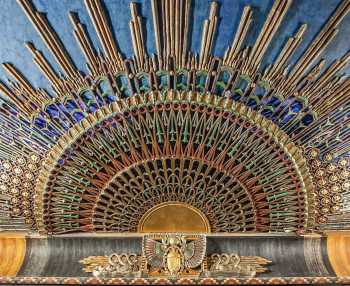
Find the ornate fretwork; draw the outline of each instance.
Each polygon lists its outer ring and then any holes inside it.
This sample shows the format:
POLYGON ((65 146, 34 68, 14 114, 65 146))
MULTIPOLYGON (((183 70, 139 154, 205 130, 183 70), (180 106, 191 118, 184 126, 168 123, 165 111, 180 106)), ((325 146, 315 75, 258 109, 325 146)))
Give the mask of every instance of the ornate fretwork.
MULTIPOLYGON (((228 180, 236 193, 228 207, 227 185, 217 190, 223 203, 210 201, 210 211, 202 210, 220 230, 229 225, 226 218, 218 220, 216 214, 225 209, 240 212, 239 223, 224 230, 290 231, 313 230, 317 224, 321 229, 334 228, 349 228, 349 191, 343 188, 349 184, 349 176, 337 181, 338 187, 345 191, 341 194, 325 195, 324 187, 317 184, 320 170, 313 167, 315 160, 324 166, 323 158, 331 153, 335 164, 348 159, 350 152, 349 110, 350 79, 339 74, 350 59, 349 51, 327 67, 326 61, 317 59, 338 33, 340 23, 350 10, 350 1, 342 1, 316 37, 293 66, 288 66, 302 40, 307 27, 304 23, 288 40, 274 62, 263 70, 262 62, 291 4, 291 0, 275 0, 256 41, 250 47, 244 45, 253 21, 253 8, 244 6, 237 31, 223 57, 213 56, 219 19, 219 5, 215 2, 210 3, 210 10, 203 25, 200 51, 189 51, 192 0, 151 1, 155 43, 157 54, 151 56, 146 49, 144 22, 135 3, 131 3, 130 29, 134 54, 132 58, 124 58, 119 50, 101 0, 85 0, 85 4, 103 50, 98 53, 77 13, 70 14, 74 35, 86 59, 88 74, 84 75, 74 64, 64 45, 44 14, 36 10, 31 0, 17 0, 33 24, 60 68, 59 72, 52 67, 44 54, 31 43, 25 43, 35 63, 50 83, 53 90, 34 87, 16 67, 9 63, 2 65, 11 78, 7 84, 0 81, 0 159, 14 167, 19 157, 28 162, 33 155, 46 162, 44 167, 36 166, 41 173, 40 180, 36 185, 36 173, 24 183, 36 186, 36 194, 31 191, 28 199, 22 199, 21 192, 9 194, 7 190, 1 189, 1 218, 3 228, 11 219, 23 227, 33 227, 32 203, 37 195, 35 210, 39 228, 54 233, 73 231, 108 230, 118 224, 126 226, 128 220, 110 218, 109 211, 116 211, 122 200, 118 201, 121 192, 120 181, 137 172, 137 180, 152 180, 150 185, 139 184, 141 189, 151 193, 158 188, 164 189, 172 172, 182 169, 193 182, 179 189, 185 178, 174 179, 172 186, 179 191, 173 199, 183 202, 177 195, 201 191, 192 184, 201 184, 199 176, 205 174, 210 183, 228 180), (194 100, 194 106, 178 103, 174 98, 165 105, 163 101, 153 101, 153 95, 166 96, 168 91, 194 93, 199 98, 211 93, 233 105, 234 120, 228 122, 232 110, 212 112, 216 104, 199 106, 200 100, 194 100), (211 173, 181 167, 191 159, 196 164, 207 167, 211 173), (318 159, 303 154, 300 149, 318 149, 318 159), (167 179, 158 184, 153 177, 155 173, 167 179), (30 209, 20 208, 17 202, 30 205, 30 209), (139 171, 149 167, 151 176, 139 171), (246 201, 242 202, 239 193, 246 193, 246 201), (224 147, 230 144, 236 147, 229 150, 224 147), (104 207, 102 200, 112 204, 104 207)), ((129 198, 134 191, 129 183, 125 199, 129 198)), ((149 207, 157 202, 141 197, 142 202, 149 202, 149 207)), ((134 201, 128 201, 132 209, 141 204, 134 201)), ((340 168, 342 172, 349 172, 349 165, 340 168)), ((3 167, 0 176, 10 176, 3 167)), ((335 172, 329 179, 341 176, 335 172)), ((161 202, 167 198, 162 196, 156 200, 161 202)), ((26 167, 23 172, 32 172, 26 167)), ((142 211, 148 209, 145 203, 142 211)))
POLYGON ((300 231, 313 224, 313 208, 312 185, 300 150, 290 142, 287 136, 279 131, 276 126, 251 111, 247 112, 244 106, 227 99, 223 99, 210 95, 202 96, 196 93, 178 93, 170 92, 163 96, 159 93, 154 93, 149 97, 138 97, 112 105, 102 113, 97 113, 70 130, 64 140, 65 144, 57 144, 46 161, 37 186, 38 202, 37 216, 41 229, 53 233, 96 230, 135 231, 138 218, 151 207, 164 201, 179 201, 194 205, 207 215, 214 229, 222 231, 300 231), (154 104, 143 104, 151 100, 154 104))
POLYGON ((236 178, 212 162, 208 163, 199 159, 182 157, 170 158, 172 157, 146 161, 138 165, 134 165, 124 172, 116 175, 115 179, 101 194, 97 201, 93 219, 95 230, 127 232, 135 232, 143 215, 153 207, 166 202, 181 202, 192 206, 200 210, 208 218, 212 232, 230 232, 256 230, 257 217, 256 208, 261 207, 254 204, 250 194, 247 190, 247 179, 239 176, 236 178))

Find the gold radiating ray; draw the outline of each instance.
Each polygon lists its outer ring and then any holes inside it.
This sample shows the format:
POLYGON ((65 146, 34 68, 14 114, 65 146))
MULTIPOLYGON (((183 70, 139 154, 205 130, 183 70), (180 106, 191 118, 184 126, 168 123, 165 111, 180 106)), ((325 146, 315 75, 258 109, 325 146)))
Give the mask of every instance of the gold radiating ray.
MULTIPOLYGON (((2 65, 6 72, 16 80, 16 82, 10 81, 8 82, 10 83, 12 92, 8 93, 9 98, 15 102, 20 110, 29 118, 35 112, 41 108, 43 102, 47 102, 50 98, 48 93, 42 89, 35 89, 29 82, 22 73, 17 70, 14 66, 8 63, 3 63, 2 65)), ((2 88, 6 91, 5 85, 2 85, 2 88)))
POLYGON ((73 63, 64 46, 56 33, 50 25, 47 20, 43 14, 37 11, 31 0, 17 0, 20 5, 23 9, 27 16, 34 26, 59 65, 62 69, 68 76, 73 77, 80 73, 79 72, 73 63))
POLYGON ((109 25, 106 17, 105 12, 102 6, 102 2, 98 0, 85 0, 85 4, 87 9, 101 43, 106 56, 111 60, 115 60, 118 67, 122 69, 123 65, 122 63, 123 59, 117 48, 117 46, 112 33, 110 25, 109 25))
POLYGON ((334 110, 338 109, 341 105, 345 103, 343 99, 347 99, 350 94, 349 84, 350 80, 344 80, 339 87, 335 81, 334 75, 340 71, 346 66, 350 59, 350 51, 341 58, 335 61, 319 78, 316 82, 307 89, 304 93, 309 99, 313 107, 313 110, 319 114, 326 114, 334 110), (329 91, 332 91, 332 96, 333 97, 329 98, 329 91), (344 95, 348 95, 345 98, 344 95), (335 89, 331 88, 335 87, 335 89))
POLYGON ((285 70, 287 61, 288 61, 293 53, 302 41, 302 37, 305 31, 306 31, 307 26, 308 25, 305 24, 301 25, 301 26, 293 37, 289 38, 287 42, 279 54, 275 62, 269 66, 266 70, 263 78, 273 83, 273 84, 277 84, 280 79, 283 78, 284 70, 285 70))
POLYGON ((233 41, 231 45, 226 52, 224 58, 224 64, 227 65, 234 65, 234 61, 235 61, 237 56, 241 49, 241 47, 246 36, 249 28, 252 21, 252 10, 250 6, 246 6, 243 11, 238 28, 233 41))
POLYGON ((346 0, 341 2, 341 3, 334 13, 323 28, 315 39, 303 54, 302 56, 294 66, 291 71, 283 87, 288 90, 292 89, 295 87, 302 77, 312 64, 324 50, 333 39, 338 32, 337 28, 342 20, 348 13, 350 10, 350 1, 346 0))
POLYGON ((136 59, 136 65, 141 69, 143 68, 145 59, 146 59, 146 53, 144 43, 144 39, 142 34, 142 30, 141 17, 138 15, 136 3, 132 2, 130 4, 131 15, 132 19, 129 24, 132 38, 134 52, 136 59))
MULTIPOLYGON (((286 64, 300 43, 306 28, 305 24, 301 26, 295 35, 288 40, 274 63, 267 68, 262 78, 273 84, 276 90, 287 96, 295 95, 297 86, 303 86, 296 94, 309 97, 311 104, 315 106, 314 111, 322 115, 337 109, 347 99, 347 79, 341 84, 335 82, 334 75, 346 65, 350 57, 348 53, 338 60, 319 77, 322 62, 305 75, 307 71, 315 60, 331 41, 337 33, 337 26, 349 11, 350 7, 349 1, 343 1, 324 27, 287 76, 286 64), (321 91, 326 86, 327 93, 320 98, 321 91), (332 104, 321 104, 329 100, 332 95, 332 104), (332 88, 332 83, 336 84, 337 89, 332 88)), ((218 2, 212 1, 210 8, 209 17, 204 21, 199 59, 195 57, 188 57, 187 47, 188 43, 189 19, 191 0, 151 0, 158 64, 152 58, 154 71, 159 67, 167 69, 168 55, 174 56, 176 60, 176 67, 209 68, 218 19, 218 2)), ((56 34, 42 14, 36 10, 31 0, 17 0, 53 55, 61 68, 70 78, 66 79, 67 83, 63 83, 43 55, 35 49, 34 44, 25 44, 34 57, 34 61, 42 72, 52 85, 55 92, 61 95, 68 92, 70 87, 86 86, 63 45, 56 34)), ((227 50, 223 59, 224 65, 237 66, 237 57, 245 59, 242 68, 242 73, 253 76, 257 73, 261 60, 283 19, 291 3, 291 0, 276 0, 254 45, 250 51, 241 49, 245 37, 252 20, 252 11, 249 6, 245 7, 235 36, 231 45, 227 50)), ((109 68, 115 72, 126 69, 122 57, 118 50, 100 0, 85 0, 85 4, 103 48, 106 56, 105 61, 109 68)), ((74 34, 87 60, 88 69, 93 76, 101 75, 105 72, 101 65, 102 60, 95 52, 86 32, 76 16, 70 12, 70 18, 74 28, 74 34)), ((130 26, 135 57, 136 70, 144 70, 149 68, 142 29, 141 17, 137 14, 136 3, 130 3, 131 19, 130 26)), ((11 97, 9 90, 4 84, 0 83, 2 92, 11 97)), ((27 89, 26 84, 22 85, 26 80, 22 75, 18 84, 20 88, 27 89)))
POLYGON ((202 34, 202 38, 199 59, 199 69, 204 69, 206 66, 209 60, 210 55, 213 47, 215 34, 216 32, 218 19, 217 15, 218 9, 218 3, 216 2, 212 2, 210 8, 209 18, 204 21, 202 34))
POLYGON ((191 0, 166 0, 162 1, 156 0, 152 0, 151 2, 153 22, 156 47, 157 52, 160 64, 160 66, 164 68, 168 60, 167 57, 171 56, 175 57, 177 67, 183 67, 186 65, 188 44, 189 21, 191 0))
POLYGON ((98 63, 98 58, 94 49, 93 45, 92 45, 88 36, 83 26, 80 22, 77 14, 76 14, 72 12, 70 14, 69 12, 69 17, 73 26, 74 30, 74 35, 76 39, 79 44, 82 51, 87 61, 87 67, 91 74, 95 76, 98 75, 99 68, 98 63))
POLYGON ((23 89, 27 94, 34 93, 35 93, 35 89, 34 88, 29 82, 14 66, 9 63, 3 63, 3 67, 7 73, 11 75, 14 79, 16 79, 23 89))
POLYGON ((56 92, 59 93, 60 89, 59 85, 60 81, 60 78, 47 60, 41 52, 36 49, 33 43, 29 43, 24 44, 31 53, 32 54, 34 63, 38 66, 40 70, 43 74, 49 81, 53 87, 56 92))
POLYGON ((243 69, 246 73, 250 75, 254 75, 257 71, 259 67, 261 60, 265 53, 269 45, 281 23, 292 1, 293 0, 276 0, 269 14, 268 15, 263 27, 249 55, 248 61, 243 69))

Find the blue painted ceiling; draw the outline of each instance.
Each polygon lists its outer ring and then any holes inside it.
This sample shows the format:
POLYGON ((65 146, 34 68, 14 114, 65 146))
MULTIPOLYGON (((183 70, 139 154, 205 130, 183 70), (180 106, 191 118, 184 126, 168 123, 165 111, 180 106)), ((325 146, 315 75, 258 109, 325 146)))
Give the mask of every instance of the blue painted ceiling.
MULTIPOLYGON (((60 70, 37 33, 15 0, 0 0, 0 62, 10 62, 20 69, 35 87, 48 87, 48 82, 32 62, 30 54, 23 44, 28 41, 33 42, 38 49, 43 51, 53 66, 60 70)), ((308 27, 303 41, 291 61, 296 61, 325 23, 334 10, 342 0, 294 0, 270 46, 263 62, 266 65, 274 60, 288 37, 292 36, 301 24, 307 23, 308 27)), ((83 0, 34 0, 37 9, 46 13, 48 19, 60 37, 78 68, 82 71, 86 70, 84 58, 72 33, 72 27, 68 17, 68 11, 78 12, 81 22, 85 24, 95 47, 101 48, 85 7, 83 0)), ((273 0, 219 0, 220 8, 219 13, 220 19, 215 46, 214 54, 222 56, 226 48, 231 42, 239 21, 244 6, 249 5, 254 9, 254 21, 250 28, 250 32, 245 44, 251 45, 255 40, 273 3, 273 0)), ((132 53, 131 37, 129 31, 130 11, 129 6, 130 0, 104 0, 117 42, 123 54, 129 57, 132 53)), ((327 64, 340 57, 350 49, 350 14, 340 24, 338 35, 321 56, 327 60, 327 64)), ((192 34, 191 45, 192 51, 199 52, 203 20, 208 16, 210 0, 193 0, 192 34)), ((138 0, 140 11, 147 28, 146 38, 148 53, 154 53, 155 49, 151 10, 151 2, 147 0, 138 0)), ((0 78, 6 80, 7 76, 2 68, 0 69, 0 78)), ((349 67, 344 72, 350 72, 349 67)))

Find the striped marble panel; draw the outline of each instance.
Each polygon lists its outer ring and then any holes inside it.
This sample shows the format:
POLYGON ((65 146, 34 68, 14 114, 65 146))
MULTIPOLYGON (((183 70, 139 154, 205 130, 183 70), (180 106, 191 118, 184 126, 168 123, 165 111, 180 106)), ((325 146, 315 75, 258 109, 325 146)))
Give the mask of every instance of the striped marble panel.
MULTIPOLYGON (((335 276, 334 272, 327 256, 327 244, 326 239, 322 238, 282 237, 208 237, 207 244, 207 254, 218 253, 236 253, 242 256, 248 256, 255 255, 265 257, 273 262, 269 266, 270 272, 260 274, 259 277, 315 277, 326 276, 330 277, 335 276)), ((132 237, 120 238, 105 237, 93 238, 82 237, 68 238, 57 238, 44 239, 32 238, 27 240, 26 255, 18 276, 24 276, 71 277, 86 277, 92 275, 82 271, 82 266, 78 261, 89 256, 109 255, 114 252, 121 253, 137 253, 141 254, 141 238, 132 237)))

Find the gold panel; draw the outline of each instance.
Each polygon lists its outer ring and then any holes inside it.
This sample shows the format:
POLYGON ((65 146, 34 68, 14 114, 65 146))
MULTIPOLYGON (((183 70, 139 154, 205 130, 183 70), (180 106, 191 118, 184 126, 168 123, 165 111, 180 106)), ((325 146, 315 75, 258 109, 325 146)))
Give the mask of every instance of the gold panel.
POLYGON ((327 235, 327 248, 328 256, 334 271, 337 276, 350 276, 350 232, 329 232, 327 235))
POLYGON ((206 217, 197 209, 189 205, 181 203, 173 202, 165 202, 167 203, 160 204, 152 208, 144 214, 139 223, 138 231, 144 233, 153 233, 166 232, 187 233, 192 232, 201 233, 206 233, 210 232, 210 226, 208 221, 206 217))
POLYGON ((22 265, 24 260, 26 248, 26 242, 24 237, 17 237, 13 236, 8 238, 4 237, 0 237, 0 276, 16 276, 22 265))

